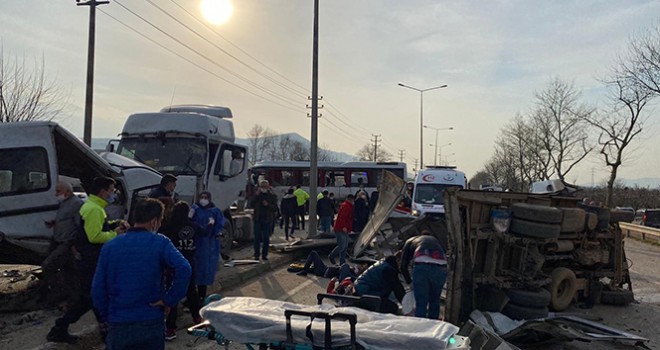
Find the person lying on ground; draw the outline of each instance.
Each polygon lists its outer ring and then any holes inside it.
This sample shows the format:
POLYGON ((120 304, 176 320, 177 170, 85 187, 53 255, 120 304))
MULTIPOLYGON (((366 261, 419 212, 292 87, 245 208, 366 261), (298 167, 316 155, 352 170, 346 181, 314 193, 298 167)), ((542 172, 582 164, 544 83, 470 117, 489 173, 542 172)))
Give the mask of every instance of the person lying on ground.
POLYGON ((329 278, 338 277, 340 281, 341 281, 348 277, 354 279, 366 269, 363 265, 351 267, 349 264, 345 263, 340 266, 327 266, 316 251, 311 251, 306 260, 302 271, 296 273, 301 276, 306 276, 309 271, 311 270, 313 274, 320 277, 329 278))

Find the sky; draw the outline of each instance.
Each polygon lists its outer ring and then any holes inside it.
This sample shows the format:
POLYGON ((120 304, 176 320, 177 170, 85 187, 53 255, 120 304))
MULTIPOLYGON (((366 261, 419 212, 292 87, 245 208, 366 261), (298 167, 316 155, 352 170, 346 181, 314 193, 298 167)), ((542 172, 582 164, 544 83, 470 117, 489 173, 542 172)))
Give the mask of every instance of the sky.
MULTIPOLYGON (((447 88, 424 92, 424 124, 437 128, 455 128, 438 132, 439 142, 442 159, 471 175, 481 169, 491 156, 501 128, 515 115, 532 109, 534 93, 544 88, 555 76, 571 82, 582 92, 583 102, 602 106, 606 92, 598 78, 605 76, 617 56, 625 49, 630 36, 660 24, 660 2, 636 0, 618 1, 531 1, 497 0, 488 1, 396 0, 320 0, 319 93, 323 98, 318 143, 334 150, 354 154, 375 135, 381 135, 384 147, 398 158, 399 150, 404 150, 409 169, 419 157, 420 93, 397 86, 401 83, 421 89, 447 84, 447 88)), ((307 117, 311 83, 313 0, 233 0, 234 11, 229 21, 219 26, 206 23, 213 32, 182 11, 178 4, 198 18, 202 18, 200 0, 152 0, 163 12, 145 0, 112 0, 97 13, 93 138, 116 137, 130 113, 156 111, 170 104, 198 103, 226 106, 233 110, 236 135, 243 138, 256 123, 280 133, 295 132, 309 139, 311 119, 307 117), (197 32, 198 36, 166 15, 169 14, 197 32), (129 12, 126 8, 150 22, 153 26, 129 12), (108 15, 132 27, 132 31, 108 15), (151 42, 155 41, 175 54, 151 42)), ((56 120, 82 137, 87 49, 88 7, 77 7, 74 1, 0 0, 0 36, 5 55, 14 55, 33 63, 44 58, 46 72, 69 96, 66 114, 56 120)), ((660 159, 652 151, 659 148, 657 108, 650 110, 644 132, 621 169, 620 178, 660 177, 660 159)), ((596 153, 567 176, 581 185, 601 182, 609 173, 596 153)), ((424 159, 427 164, 433 163, 435 131, 424 130, 424 159)))

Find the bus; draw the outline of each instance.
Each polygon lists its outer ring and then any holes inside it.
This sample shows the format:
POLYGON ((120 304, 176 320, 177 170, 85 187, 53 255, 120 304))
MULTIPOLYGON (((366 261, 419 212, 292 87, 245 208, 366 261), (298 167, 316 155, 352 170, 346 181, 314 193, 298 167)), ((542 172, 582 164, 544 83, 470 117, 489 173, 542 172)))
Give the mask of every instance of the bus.
MULTIPOLYGON (((382 170, 388 170, 404 180, 407 173, 406 164, 399 162, 382 162, 350 161, 348 162, 318 162, 318 191, 328 190, 329 192, 334 193, 336 198, 340 200, 346 198, 348 194, 354 194, 361 189, 365 190, 369 196, 378 188, 382 174, 382 170)), ((260 162, 250 169, 252 182, 256 185, 261 180, 268 180, 276 194, 281 198, 289 188, 294 188, 299 184, 305 191, 309 191, 310 177, 310 161, 269 161, 267 162, 260 162)))

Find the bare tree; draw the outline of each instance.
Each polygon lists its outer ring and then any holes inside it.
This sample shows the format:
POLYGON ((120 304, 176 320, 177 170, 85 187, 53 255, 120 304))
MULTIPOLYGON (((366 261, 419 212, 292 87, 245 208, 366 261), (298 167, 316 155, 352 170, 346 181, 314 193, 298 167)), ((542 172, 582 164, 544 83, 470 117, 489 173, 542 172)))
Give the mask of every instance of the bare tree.
POLYGON ((266 160, 266 156, 273 142, 273 132, 269 129, 257 124, 255 124, 250 130, 247 134, 249 141, 249 162, 253 165, 259 162, 266 160))
POLYGON ((0 46, 0 122, 14 122, 44 120, 51 120, 62 113, 67 102, 67 97, 53 80, 47 77, 45 71, 45 59, 42 57, 40 62, 35 60, 33 67, 30 67, 24 56, 21 60, 17 56, 5 55, 1 44, 0 46))
POLYGON ((537 93, 535 97, 536 101, 536 106, 532 113, 535 129, 541 132, 538 140, 543 147, 554 169, 554 175, 558 176, 560 180, 565 180, 567 174, 594 149, 589 143, 585 120, 593 114, 594 110, 579 102, 580 94, 574 87, 572 83, 568 83, 556 77, 546 89, 537 93))
POLYGON ((293 140, 291 144, 290 153, 290 160, 301 161, 310 160, 310 148, 306 145, 299 141, 293 140))
POLYGON ((326 144, 324 144, 321 149, 320 147, 318 150, 317 158, 318 156, 318 161, 323 161, 328 162, 337 161, 337 158, 331 152, 326 144))
MULTIPOLYGON (((374 161, 374 144, 365 144, 355 155, 362 161, 374 161)), ((376 157, 378 161, 386 162, 392 160, 392 155, 386 150, 381 146, 377 151, 376 157)))
POLYGON ((619 57, 618 61, 614 70, 616 75, 625 79, 627 85, 633 84, 638 86, 642 89, 655 95, 660 95, 660 24, 648 31, 632 36, 629 43, 627 52, 619 57))
POLYGON ((600 117, 593 116, 585 120, 599 131, 598 142, 601 154, 610 170, 610 175, 607 182, 606 205, 611 208, 613 201, 613 192, 616 182, 618 169, 622 164, 624 152, 636 136, 642 132, 644 119, 642 112, 644 108, 653 96, 653 92, 641 86, 635 81, 619 76, 607 84, 614 89, 611 97, 615 103, 614 110, 600 117))

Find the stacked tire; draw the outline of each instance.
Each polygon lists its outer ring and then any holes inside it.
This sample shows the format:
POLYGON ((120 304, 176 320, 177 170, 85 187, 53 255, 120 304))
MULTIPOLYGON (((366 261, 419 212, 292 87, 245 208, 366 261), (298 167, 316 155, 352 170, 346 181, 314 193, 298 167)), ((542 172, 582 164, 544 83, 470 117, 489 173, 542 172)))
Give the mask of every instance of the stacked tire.
POLYGON ((516 203, 512 205, 512 212, 513 216, 509 230, 513 234, 524 237, 544 239, 557 239, 561 231, 562 217, 562 210, 552 207, 523 203, 516 203))
POLYGON ((505 290, 505 293, 509 299, 509 301, 502 311, 503 314, 514 320, 523 320, 544 318, 547 317, 549 311, 548 306, 550 302, 551 298, 550 292, 548 290, 541 288, 526 290, 518 289, 509 289, 505 290))

